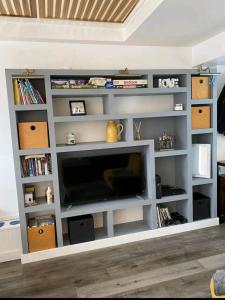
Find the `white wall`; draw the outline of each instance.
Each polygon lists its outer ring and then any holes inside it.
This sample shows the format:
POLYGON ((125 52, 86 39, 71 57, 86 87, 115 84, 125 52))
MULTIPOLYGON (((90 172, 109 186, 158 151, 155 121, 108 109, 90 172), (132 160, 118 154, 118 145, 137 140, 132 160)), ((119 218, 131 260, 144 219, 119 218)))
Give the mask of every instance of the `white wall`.
POLYGON ((12 42, 11 42, 0 42, 0 101, 1 105, 0 112, 0 198, 0 218, 6 216, 14 216, 18 214, 17 200, 14 173, 12 149, 11 142, 9 117, 8 112, 7 97, 5 77, 5 68, 40 68, 44 69, 53 68, 59 68, 59 69, 71 67, 75 69, 122 69, 126 67, 130 69, 177 68, 191 68, 192 64, 191 55, 191 49, 187 48, 144 47, 126 46, 102 45, 69 44, 51 43, 12 42))

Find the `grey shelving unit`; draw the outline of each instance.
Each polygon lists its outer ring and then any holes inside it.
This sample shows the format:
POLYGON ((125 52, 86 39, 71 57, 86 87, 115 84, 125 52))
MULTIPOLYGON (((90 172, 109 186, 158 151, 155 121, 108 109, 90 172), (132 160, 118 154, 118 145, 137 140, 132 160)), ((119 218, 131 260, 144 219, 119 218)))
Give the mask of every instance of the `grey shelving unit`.
POLYGON ((148 81, 148 88, 131 90, 127 89, 85 89, 79 90, 73 89, 55 90, 51 89, 51 78, 55 78, 91 76, 114 76, 117 72, 113 70, 98 71, 94 70, 78 71, 54 70, 37 70, 32 74, 32 78, 42 78, 45 87, 46 99, 46 105, 14 105, 13 77, 24 77, 24 70, 6 70, 6 75, 13 147, 21 226, 22 241, 24 254, 28 254, 27 227, 27 222, 30 214, 51 212, 55 215, 58 247, 68 246, 68 237, 63 234, 62 221, 70 217, 99 213, 103 215, 103 228, 96 230, 96 239, 110 238, 130 233, 134 233, 157 229, 157 213, 156 209, 158 204, 165 204, 184 215, 190 223, 193 222, 193 190, 200 190, 211 197, 211 218, 215 218, 217 214, 217 192, 216 147, 217 125, 216 121, 217 111, 216 99, 217 101, 216 85, 213 89, 212 99, 196 100, 191 100, 191 77, 198 72, 194 70, 136 70, 130 72, 142 74, 148 81), (144 154, 146 164, 147 186, 146 196, 142 199, 134 198, 75 206, 69 209, 61 205, 62 194, 58 163, 61 157, 75 157, 128 152, 136 150, 144 154), (125 132, 121 142, 109 144, 104 141, 83 142, 73 146, 67 146, 58 141, 57 132, 59 126, 65 126, 69 124, 80 124, 80 126, 86 122, 106 122, 110 120, 122 121, 125 126, 125 132), (30 115, 40 114, 44 114, 48 123, 50 147, 49 149, 19 150, 17 122, 21 113, 30 120, 30 115), (173 98, 173 104, 184 103, 185 111, 175 112, 173 108, 157 112, 147 111, 140 113, 133 112, 127 113, 115 111, 116 104, 121 101, 126 100, 132 101, 132 97, 148 97, 149 101, 155 96, 160 102, 160 97, 169 96, 173 98), (213 152, 212 159, 212 179, 192 179, 192 142, 202 142, 207 141, 211 143, 213 152), (51 153, 52 165, 52 175, 25 178, 21 178, 21 157, 26 155, 51 153), (60 115, 55 112, 55 103, 68 103, 69 99, 83 98, 89 101, 95 101, 96 97, 102 102, 102 112, 97 114, 90 114, 80 117, 73 117, 68 113, 60 115), (49 206, 42 200, 38 206, 28 208, 24 207, 24 184, 37 184, 46 182, 53 182, 55 204, 49 206), (192 105, 210 105, 212 109, 212 128, 204 130, 192 130, 191 123, 191 111, 192 105), (185 189, 187 194, 163 198, 157 201, 155 187, 155 176, 159 172, 165 184, 171 184, 179 186, 185 189), (134 207, 143 208, 143 221, 115 225, 114 216, 116 211, 134 207), (168 130, 176 137, 176 147, 175 151, 162 152, 158 151, 156 140, 161 133, 168 130), (162 89, 155 87, 155 81, 159 76, 180 76, 181 82, 181 87, 172 89, 162 89), (142 134, 143 140, 136 142, 135 137, 134 121, 142 121, 142 134))

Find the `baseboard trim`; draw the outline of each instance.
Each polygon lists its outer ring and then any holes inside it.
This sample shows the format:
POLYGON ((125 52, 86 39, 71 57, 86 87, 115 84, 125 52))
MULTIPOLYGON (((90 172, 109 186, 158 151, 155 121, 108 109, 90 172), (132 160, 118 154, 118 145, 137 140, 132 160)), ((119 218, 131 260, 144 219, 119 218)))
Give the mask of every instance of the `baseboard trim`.
POLYGON ((16 260, 20 260, 21 258, 21 249, 17 249, 19 250, 15 250, 11 252, 0 253, 0 263, 8 262, 16 260))
POLYGON ((38 252, 27 254, 23 254, 21 258, 22 264, 27 264, 60 257, 77 254, 83 253, 91 251, 98 250, 106 248, 113 247, 130 243, 152 239, 192 231, 220 225, 218 217, 213 219, 210 219, 191 223, 169 227, 153 230, 148 231, 140 233, 131 234, 117 237, 90 242, 82 244, 69 246, 38 252))

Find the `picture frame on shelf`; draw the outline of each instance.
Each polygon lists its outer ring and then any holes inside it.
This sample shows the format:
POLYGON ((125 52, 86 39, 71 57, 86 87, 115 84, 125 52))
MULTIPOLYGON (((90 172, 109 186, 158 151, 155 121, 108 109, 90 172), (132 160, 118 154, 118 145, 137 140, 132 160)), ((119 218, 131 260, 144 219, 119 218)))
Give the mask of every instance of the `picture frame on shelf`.
POLYGON ((83 100, 79 100, 73 101, 75 100, 71 101, 70 102, 69 101, 70 105, 71 116, 82 116, 87 115, 86 106, 85 101, 83 100))

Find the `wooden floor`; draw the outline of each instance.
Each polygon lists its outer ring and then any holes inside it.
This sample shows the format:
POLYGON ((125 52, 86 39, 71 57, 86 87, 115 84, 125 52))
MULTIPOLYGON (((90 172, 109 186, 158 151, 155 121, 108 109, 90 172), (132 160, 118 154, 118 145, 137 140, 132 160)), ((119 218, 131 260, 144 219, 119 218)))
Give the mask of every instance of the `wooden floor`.
POLYGON ((20 261, 0 264, 0 297, 16 297, 23 298, 32 297, 85 298, 89 297, 98 298, 131 298, 135 297, 142 298, 184 298, 188 297, 199 298, 210 297, 209 284, 212 274, 218 269, 225 269, 225 226, 211 228, 174 236, 141 242, 80 255, 76 255, 39 263, 21 266, 20 261))

